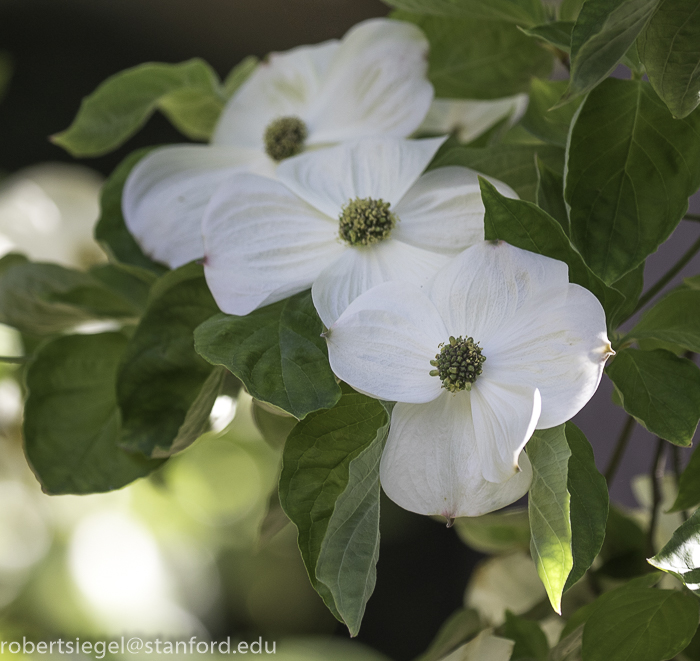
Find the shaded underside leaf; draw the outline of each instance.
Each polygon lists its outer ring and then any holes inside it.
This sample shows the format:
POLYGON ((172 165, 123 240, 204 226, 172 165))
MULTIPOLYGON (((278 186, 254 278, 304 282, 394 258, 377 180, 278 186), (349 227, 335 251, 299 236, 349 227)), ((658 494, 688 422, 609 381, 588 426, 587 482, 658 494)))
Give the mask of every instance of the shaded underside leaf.
POLYGON ((28 262, 24 260, 12 260, 3 271, 0 280, 0 322, 14 327, 23 332, 38 335, 49 335, 65 331, 90 320, 118 319, 127 320, 136 318, 140 313, 139 305, 132 297, 108 286, 105 280, 84 272, 66 268, 57 264, 28 262))

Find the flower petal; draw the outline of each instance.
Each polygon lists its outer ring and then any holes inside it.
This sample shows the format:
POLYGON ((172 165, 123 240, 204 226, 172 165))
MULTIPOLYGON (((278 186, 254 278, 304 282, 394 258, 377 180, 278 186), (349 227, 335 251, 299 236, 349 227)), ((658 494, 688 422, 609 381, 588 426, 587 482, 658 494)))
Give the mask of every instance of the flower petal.
POLYGON ((260 154, 255 151, 197 145, 174 145, 155 150, 142 159, 133 169, 125 183, 122 205, 126 225, 146 254, 158 261, 176 268, 203 255, 201 223, 205 208, 218 185, 236 171, 264 166, 260 154))
POLYGON ((381 199, 395 206, 418 178, 446 138, 423 140, 406 140, 398 138, 384 137, 361 139, 326 149, 306 153, 283 161, 277 168, 277 177, 301 198, 327 215, 337 218, 345 204, 355 198, 366 198, 381 199))
POLYGON ((309 124, 309 142, 313 144, 337 142, 360 137, 376 135, 408 136, 418 128, 429 109, 433 96, 433 89, 427 78, 429 44, 425 36, 416 26, 406 22, 389 19, 379 18, 362 22, 348 32, 335 53, 325 79, 322 93, 309 124))
POLYGON ((393 411, 390 430, 380 467, 380 481, 388 497, 407 510, 426 515, 442 515, 449 519, 461 516, 478 516, 500 508, 522 497, 528 490, 532 477, 531 466, 524 452, 520 457, 521 471, 505 482, 496 484, 483 479, 469 393, 463 392, 454 395, 444 391, 440 397, 426 404, 396 404, 393 411))
POLYGON ((430 300, 414 287, 405 283, 389 282, 378 286, 367 292, 352 303, 330 329, 327 339, 331 367, 338 376, 356 389, 375 397, 392 401, 413 402, 427 402, 439 396, 441 391, 441 381, 428 373, 433 369, 429 362, 436 356, 439 343, 444 341, 446 330, 430 300))
POLYGON ((274 119, 287 116, 296 116, 308 123, 310 109, 320 94, 321 82, 340 44, 336 39, 315 45, 298 47, 283 53, 272 53, 253 72, 228 102, 221 115, 212 140, 212 144, 241 146, 264 151, 264 134, 267 127, 274 119))
POLYGON ((504 242, 489 241, 476 244, 459 255, 437 274, 429 286, 428 294, 440 312, 451 335, 470 335, 484 348, 484 355, 490 358, 489 339, 500 329, 508 326, 519 308, 526 304, 533 296, 548 291, 552 297, 557 293, 562 296, 568 286, 568 267, 562 262, 513 247, 504 242))
MULTIPOLYGON (((369 247, 349 248, 340 258, 327 266, 314 282, 312 289, 314 303, 319 315, 327 327, 331 326, 353 300, 369 289, 382 283, 390 281, 402 281, 422 288, 438 270, 445 265, 449 258, 443 255, 418 248, 389 239, 369 247)), ((447 335, 440 340, 446 341, 447 335)))
POLYGON ((482 476, 490 482, 501 483, 512 477, 518 470, 517 462, 523 448, 534 432, 541 412, 541 400, 539 390, 529 386, 496 383, 484 377, 483 373, 477 379, 471 391, 471 400, 472 414, 482 476))
POLYGON ((562 295, 552 297, 549 291, 531 299, 528 304, 519 309, 509 325, 499 330, 488 342, 488 350, 483 348, 487 359, 481 376, 498 382, 539 388, 542 399, 542 412, 537 428, 548 428, 559 425, 573 417, 590 399, 598 387, 606 359, 613 354, 607 337, 604 311, 597 298, 586 289, 574 284, 569 284, 562 295))
POLYGON ((435 98, 418 132, 437 134, 452 134, 457 136, 458 140, 464 143, 470 142, 501 120, 508 118, 508 125, 513 125, 522 117, 527 108, 529 98, 525 93, 514 96, 490 100, 457 99, 435 98))
MULTIPOLYGON (((467 168, 454 166, 435 169, 422 175, 408 191, 394 210, 400 220, 391 237, 428 250, 454 255, 484 239, 484 209, 478 179, 479 174, 467 168)), ((517 194, 504 183, 493 180, 500 192, 509 197, 517 199, 517 194)))
POLYGON ((224 182, 213 197, 204 215, 203 226, 205 253, 205 274, 211 291, 219 307, 229 314, 244 315, 259 307, 280 300, 308 288, 326 265, 336 259, 345 249, 337 239, 336 225, 324 216, 298 198, 279 182, 252 174, 238 174, 224 182))

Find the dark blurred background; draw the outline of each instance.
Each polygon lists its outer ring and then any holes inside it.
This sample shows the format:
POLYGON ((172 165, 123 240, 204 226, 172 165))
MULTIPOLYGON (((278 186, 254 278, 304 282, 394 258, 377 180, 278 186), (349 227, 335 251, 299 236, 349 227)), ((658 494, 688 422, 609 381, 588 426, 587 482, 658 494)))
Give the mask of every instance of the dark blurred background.
MULTIPOLYGON (((0 106, 0 171, 7 173, 43 161, 74 161, 63 150, 51 144, 46 137, 69 126, 82 99, 109 75, 146 61, 176 62, 202 56, 223 76, 246 55, 257 55, 342 36, 350 26, 365 18, 388 14, 387 6, 376 0, 87 0, 0 0, 0 49, 11 55, 14 72, 8 91, 0 106)), ((479 555, 460 542, 454 532, 429 519, 405 513, 387 502, 383 510, 383 538, 376 591, 369 603, 359 638, 397 661, 411 659, 425 648, 448 615, 462 604, 464 587, 479 555)), ((599 467, 605 467, 624 421, 624 413, 610 404, 612 386, 605 378, 592 403, 576 419, 594 446, 599 467)), ((635 504, 629 485, 631 475, 648 472, 655 439, 638 427, 629 446, 623 468, 611 490, 613 498, 630 506, 635 504)), ((123 157, 139 146, 184 141, 163 117, 156 114, 136 137, 114 153, 84 162, 106 176, 123 157)), ((652 283, 700 233, 700 224, 684 222, 669 243, 650 259, 646 279, 652 283)), ((245 623, 226 613, 215 636, 237 635, 245 623)), ((674 282, 700 271, 697 257, 674 282)), ((700 211, 697 199, 690 210, 700 211)), ((347 636, 340 625, 336 635, 347 636)))

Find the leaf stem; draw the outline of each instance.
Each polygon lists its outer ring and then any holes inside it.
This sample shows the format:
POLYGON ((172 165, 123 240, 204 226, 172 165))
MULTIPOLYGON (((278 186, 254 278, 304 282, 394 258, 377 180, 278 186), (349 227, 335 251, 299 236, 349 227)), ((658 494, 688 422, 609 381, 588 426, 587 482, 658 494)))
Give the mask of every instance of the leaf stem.
POLYGON ((662 498, 662 494, 661 481, 663 478, 665 467, 664 448, 665 450, 665 441, 657 436, 657 446, 650 473, 652 484, 652 502, 651 517, 648 531, 647 542, 647 552, 651 558, 656 552, 654 546, 654 538, 658 520, 659 510, 662 498))
POLYGON ((617 441, 613 455, 607 468, 604 475, 608 486, 611 484, 625 451, 636 422, 632 416, 628 415, 624 426, 617 441))
POLYGON ((683 219, 697 222, 700 221, 700 214, 686 213, 683 219))
POLYGON ((700 249, 700 236, 684 254, 675 265, 670 268, 643 296, 641 296, 637 305, 631 316, 637 312, 642 308, 653 298, 681 271, 700 249))
MULTIPOLYGON (((679 448, 673 444, 670 449, 671 449, 671 455, 673 471, 675 479, 676 486, 678 489, 680 482, 680 478, 682 471, 680 461, 679 448)), ((689 517, 688 511, 684 509, 680 511, 681 516, 683 521, 687 521, 689 517)))
POLYGON ((13 364, 24 364, 29 359, 25 356, 0 356, 0 362, 8 363, 13 364))

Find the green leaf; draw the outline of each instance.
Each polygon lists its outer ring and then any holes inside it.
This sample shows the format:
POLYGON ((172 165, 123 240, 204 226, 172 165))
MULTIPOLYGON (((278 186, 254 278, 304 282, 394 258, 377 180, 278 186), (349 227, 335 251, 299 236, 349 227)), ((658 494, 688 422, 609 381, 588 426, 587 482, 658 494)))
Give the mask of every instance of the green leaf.
POLYGON ((670 540, 658 554, 648 560, 651 565, 675 576, 697 595, 700 596, 700 511, 697 511, 675 530, 670 540))
MULTIPOLYGON (((515 25, 499 21, 449 17, 421 16, 400 11, 393 14, 395 18, 415 23, 424 31, 430 43, 428 76, 434 87, 436 96, 447 98, 492 99, 527 92, 532 77, 547 78, 552 69, 553 55, 537 42, 521 32, 515 25)), ((492 3, 480 3, 485 8, 492 3)))
POLYGON ((569 223, 567 211, 563 196, 563 177, 546 166, 542 160, 537 157, 538 185, 536 197, 536 204, 551 217, 558 221, 567 237, 569 233, 569 223))
POLYGON ((697 449, 699 444, 693 452, 689 461, 682 474, 679 481, 677 498, 669 512, 676 512, 693 508, 700 504, 700 453, 697 449))
POLYGON ((429 169, 454 165, 467 167, 504 182, 513 188, 520 198, 535 203, 538 184, 538 175, 535 158, 539 157, 553 172, 563 172, 564 153, 561 148, 544 144, 534 145, 503 144, 486 148, 453 148, 435 160, 429 169))
POLYGON ((118 375, 117 385, 118 401, 123 416, 121 447, 132 452, 138 452, 151 457, 166 457, 189 446, 207 428, 210 411, 222 385, 223 370, 215 370, 194 351, 193 330, 218 310, 208 289, 200 265, 188 264, 163 276, 152 288, 147 309, 124 353, 118 375))
MULTIPOLYGON (((523 29, 523 32, 529 36, 539 39, 553 46, 566 53, 570 52, 571 42, 571 36, 574 25, 574 21, 555 21, 534 26, 528 29, 523 29)), ((564 87, 567 87, 565 82, 564 87)), ((557 100, 561 97, 557 97, 557 100)))
POLYGON ((605 479, 596 468, 593 451, 584 434, 573 423, 568 422, 565 429, 566 437, 571 453, 568 464, 567 489, 570 495, 570 515, 572 538, 573 566, 565 584, 564 591, 572 587, 587 571, 599 553, 604 543, 609 505, 608 491, 605 479))
POLYGON ((485 20, 510 22, 526 26, 534 25, 544 20, 545 15, 544 8, 540 0, 490 0, 486 2, 479 0, 382 0, 388 5, 417 14, 485 20))
POLYGON ((571 37, 571 70, 569 87, 563 100, 564 102, 587 93, 607 77, 630 48, 639 34, 643 30, 660 0, 585 0, 574 26, 571 37))
POLYGON ((310 412, 332 407, 338 402, 341 392, 328 363, 326 343, 321 336, 323 328, 308 291, 279 302, 256 310, 246 316, 218 314, 201 325, 195 332, 195 349, 212 364, 224 366, 241 379, 252 396, 279 408, 302 420, 310 412))
POLYGON ((150 288, 149 283, 145 281, 120 265, 110 264, 102 264, 92 267, 89 271, 89 275, 102 283, 112 291, 117 293, 130 303, 133 308, 141 313, 145 310, 147 303, 150 288))
POLYGON ((562 632, 562 636, 558 643, 551 649, 548 659, 548 661, 581 661, 581 642, 583 631, 583 626, 580 626, 565 636, 562 632))
POLYGON ((610 507, 609 511, 604 543, 600 554, 603 562, 598 571, 617 580, 630 578, 648 572, 649 567, 646 561, 647 540, 646 535, 637 522, 615 507, 610 507))
POLYGON ((530 547, 530 530, 528 514, 526 508, 517 508, 475 517, 464 517, 456 519, 454 525, 456 531, 464 543, 478 551, 487 554, 509 553, 518 550, 527 551, 530 547))
POLYGON ((583 658, 587 661, 657 661, 673 658, 689 644, 698 626, 698 602, 692 595, 677 591, 652 589, 634 584, 624 586, 604 595, 599 606, 589 617, 584 627, 582 646, 583 658))
POLYGON ((575 22, 577 19, 584 1, 585 0, 563 0, 559 6, 559 20, 575 22))
POLYGON ((468 608, 462 608, 455 612, 444 622, 435 638, 427 650, 414 661, 439 661, 456 648, 472 638, 481 628, 480 616, 476 610, 468 608))
POLYGON ((532 203, 521 200, 514 200, 501 195, 492 184, 482 178, 481 183, 482 197, 485 208, 485 236, 487 240, 504 240, 516 247, 547 256, 564 262, 569 266, 569 281, 587 288, 599 299, 607 314, 611 314, 625 302, 621 293, 605 285, 586 265, 580 255, 572 246, 561 225, 544 211, 532 203))
POLYGON ((635 311, 644 286, 644 270, 645 264, 643 263, 625 275, 614 283, 614 288, 624 295, 625 299, 625 303, 621 306, 609 320, 609 328, 615 328, 628 319, 635 311))
POLYGON ((700 113, 682 120, 675 120, 647 82, 609 79, 589 94, 582 106, 572 128, 568 152, 565 198, 570 207, 571 235, 573 242, 593 271, 610 285, 639 265, 667 239, 687 210, 688 198, 700 186, 700 169, 693 165, 700 162, 700 113))
POLYGON ((641 34, 638 40, 639 55, 645 67, 650 82, 659 96, 663 99, 674 117, 683 118, 690 114, 700 103, 700 6, 696 0, 660 0, 657 8, 646 28, 641 34))
POLYGON ((116 402, 115 383, 117 368, 127 342, 122 334, 108 334, 64 336, 44 344, 29 365, 26 378, 29 395, 25 406, 24 434, 27 457, 45 492, 52 494, 83 494, 115 490, 153 471, 161 462, 126 453, 117 446, 120 432, 120 417, 116 402))
POLYGON ((298 544, 311 582, 333 614, 348 626, 352 636, 357 634, 367 601, 374 587, 379 544, 379 462, 389 424, 389 415, 380 402, 355 392, 345 392, 333 409, 312 413, 292 430, 285 445, 279 490, 282 507, 298 529, 298 544))
POLYGON ((572 533, 570 514, 570 497, 567 487, 568 464, 571 453, 563 424, 551 429, 535 431, 527 446, 527 453, 533 467, 533 481, 529 492, 528 505, 531 534, 531 553, 553 609, 561 614, 561 599, 568 576, 573 568, 572 533))
POLYGON ((272 411, 269 405, 253 400, 252 408, 251 410, 254 423, 267 443, 272 447, 276 449, 281 449, 284 445, 291 431, 298 422, 296 418, 290 415, 272 411))
POLYGON ((613 382, 625 410, 650 432, 677 445, 685 447, 690 446, 700 418, 700 370, 693 362, 662 349, 647 351, 629 348, 618 352, 605 371, 613 382))
POLYGON ((554 144, 562 147, 566 146, 570 127, 575 113, 583 100, 576 101, 559 108, 551 109, 566 89, 566 81, 547 81, 534 78, 531 83, 530 94, 530 99, 527 110, 521 121, 523 127, 527 129, 531 134, 548 143, 554 144))
POLYGON ((50 335, 65 331, 87 321, 105 319, 131 320, 139 316, 140 310, 134 303, 119 292, 111 289, 102 281, 87 273, 66 268, 56 264, 25 262, 15 263, 4 270, 0 278, 0 322, 11 326, 25 333, 37 335, 50 335))
POLYGON ((700 352, 700 290, 694 289, 677 289, 672 291, 644 314, 638 323, 628 334, 625 340, 634 339, 653 339, 671 343, 691 351, 700 352))
POLYGON ((129 174, 139 161, 150 152, 153 148, 145 148, 133 152, 122 161, 103 185, 100 198, 100 217, 95 228, 95 239, 105 251, 110 259, 128 267, 133 267, 133 272, 138 276, 151 281, 168 270, 166 267, 153 261, 145 255, 134 238, 126 227, 122 211, 122 195, 124 186, 129 174))
POLYGON ((231 98, 235 93, 259 65, 259 58, 252 56, 247 56, 237 65, 230 71, 223 83, 222 88, 222 95, 227 99, 231 98))
POLYGON ((179 64, 146 63, 121 72, 107 79, 90 95, 83 100, 75 120, 68 129, 51 137, 52 141, 65 149, 73 156, 80 157, 103 155, 119 147, 141 128, 156 110, 161 110, 183 135, 196 140, 209 140, 225 102, 217 75, 205 61, 193 59, 179 64))
POLYGON ((515 644, 510 661, 524 660, 529 661, 546 661, 549 651, 549 644, 544 633, 537 622, 519 617, 507 609, 506 614, 506 620, 501 633, 503 637, 513 640, 515 644))

